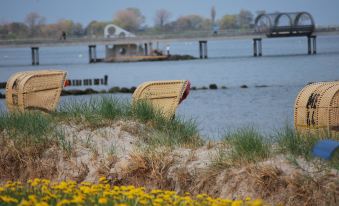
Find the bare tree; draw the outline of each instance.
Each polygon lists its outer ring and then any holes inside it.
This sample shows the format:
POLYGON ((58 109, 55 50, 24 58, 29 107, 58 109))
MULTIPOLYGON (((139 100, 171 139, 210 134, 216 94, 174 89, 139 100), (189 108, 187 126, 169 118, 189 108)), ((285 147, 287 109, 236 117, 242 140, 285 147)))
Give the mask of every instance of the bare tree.
POLYGON ((170 12, 164 9, 159 9, 161 10, 157 10, 155 16, 155 26, 161 28, 163 28, 165 24, 167 24, 168 23, 171 16, 170 12))
POLYGON ((29 28, 30 32, 30 36, 35 36, 40 33, 40 29, 41 25, 43 25, 45 21, 45 17, 42 16, 35 12, 28 13, 25 19, 25 22, 29 28))
POLYGON ((253 15, 250 11, 246 10, 243 10, 243 9, 239 12, 238 17, 238 24, 240 27, 241 28, 249 28, 251 24, 253 21, 253 15))
POLYGON ((135 8, 126 8, 128 9, 118 11, 114 20, 113 21, 114 23, 123 28, 132 31, 136 31, 140 29, 145 20, 145 18, 142 14, 139 9, 135 8))

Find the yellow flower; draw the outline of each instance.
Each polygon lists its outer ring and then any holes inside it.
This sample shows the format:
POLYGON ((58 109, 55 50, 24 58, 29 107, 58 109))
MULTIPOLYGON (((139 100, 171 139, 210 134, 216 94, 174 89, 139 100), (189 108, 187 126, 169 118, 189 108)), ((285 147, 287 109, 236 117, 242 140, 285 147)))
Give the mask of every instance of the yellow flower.
POLYGON ((7 196, 3 195, 5 196, 0 196, 0 200, 1 200, 6 203, 18 203, 18 200, 9 196, 7 196))
POLYGON ((19 205, 20 206, 29 206, 32 204, 30 202, 26 200, 22 200, 19 205))
POLYGON ((84 197, 81 195, 77 195, 73 197, 72 202, 73 203, 83 203, 84 201, 84 197))
POLYGON ((45 202, 38 202, 40 203, 36 203, 35 206, 49 206, 49 204, 45 202))
POLYGON ((139 201, 137 202, 143 205, 147 205, 149 202, 147 200, 144 199, 139 201))
POLYGON ((246 201, 250 201, 252 199, 250 197, 246 197, 245 200, 246 201))
POLYGON ((263 205, 263 201, 261 200, 254 200, 251 205, 252 206, 262 206, 263 205))
POLYGON ((102 198, 104 197, 100 198, 99 197, 98 203, 101 204, 107 204, 107 198, 102 198))
POLYGON ((159 204, 163 203, 163 200, 159 198, 156 198, 154 201, 154 203, 158 203, 159 204))
POLYGON ((107 181, 106 177, 100 177, 99 180, 99 182, 103 182, 107 181))
POLYGON ((41 182, 45 185, 49 185, 50 184, 50 180, 46 179, 42 179, 41 182))
POLYGON ((37 199, 35 195, 29 195, 28 198, 31 202, 36 203, 37 201, 37 199))
POLYGON ((241 200, 237 200, 233 201, 233 202, 231 206, 242 206, 243 205, 243 201, 241 200))
POLYGON ((57 203, 57 206, 69 205, 71 202, 69 200, 65 199, 62 200, 57 203))
POLYGON ((32 187, 34 187, 40 184, 41 180, 37 178, 36 178, 32 181, 30 182, 32 183, 30 183, 32 187))

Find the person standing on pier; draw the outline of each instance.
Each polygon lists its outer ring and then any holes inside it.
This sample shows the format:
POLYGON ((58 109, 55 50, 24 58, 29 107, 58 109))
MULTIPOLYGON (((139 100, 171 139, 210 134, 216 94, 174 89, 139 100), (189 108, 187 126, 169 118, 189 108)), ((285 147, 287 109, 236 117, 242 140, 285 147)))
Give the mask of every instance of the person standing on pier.
POLYGON ((62 31, 62 33, 60 37, 60 40, 66 40, 66 32, 64 31, 62 31))
POLYGON ((170 46, 168 45, 167 44, 166 49, 167 56, 170 56, 170 46))

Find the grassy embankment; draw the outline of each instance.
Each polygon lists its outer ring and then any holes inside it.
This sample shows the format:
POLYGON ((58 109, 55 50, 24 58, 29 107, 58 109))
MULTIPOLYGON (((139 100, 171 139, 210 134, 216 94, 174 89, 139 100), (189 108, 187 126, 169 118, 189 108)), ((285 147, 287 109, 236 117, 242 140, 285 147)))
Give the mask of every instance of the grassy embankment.
POLYGON ((97 181, 99 176, 106 176, 112 185, 131 185, 174 190, 182 194, 186 192, 192 194, 207 193, 215 197, 234 197, 238 199, 247 196, 254 198, 262 198, 271 203, 282 203, 288 205, 299 203, 309 203, 321 205, 334 205, 339 197, 339 184, 338 180, 339 160, 338 156, 331 161, 323 161, 311 157, 311 149, 318 138, 311 136, 304 137, 288 127, 278 132, 270 138, 264 136, 252 128, 245 128, 226 133, 221 141, 207 141, 200 137, 194 121, 185 121, 178 118, 171 120, 164 119, 159 112, 155 111, 146 103, 141 103, 132 107, 129 103, 109 98, 103 99, 86 103, 69 103, 50 115, 34 112, 12 114, 2 113, 0 117, 0 174, 1 182, 8 180, 20 180, 24 181, 37 177, 55 180, 70 179, 80 182, 87 180, 97 181), (84 155, 80 155, 85 151, 89 152, 84 155), (113 130, 118 127, 118 131, 113 130), (130 143, 133 147, 129 148, 130 143))

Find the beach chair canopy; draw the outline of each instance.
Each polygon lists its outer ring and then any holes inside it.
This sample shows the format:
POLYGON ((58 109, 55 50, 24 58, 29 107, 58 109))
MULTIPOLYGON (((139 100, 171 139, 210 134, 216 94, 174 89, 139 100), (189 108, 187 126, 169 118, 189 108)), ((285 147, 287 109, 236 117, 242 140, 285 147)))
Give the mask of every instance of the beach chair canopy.
POLYGON ((19 111, 23 112, 24 111, 30 109, 40 110, 48 112, 54 111, 59 101, 60 95, 64 85, 66 75, 66 71, 52 70, 42 70, 38 71, 32 71, 20 72, 15 74, 11 76, 7 82, 6 87, 6 102, 9 112, 19 111))
POLYGON ((328 160, 330 160, 332 156, 335 152, 337 150, 339 150, 339 141, 331 140, 327 139, 325 140, 319 140, 313 148, 313 150, 312 152, 314 156, 322 158, 328 160))
POLYGON ((310 84, 306 86, 301 90, 296 99, 294 111, 294 121, 295 127, 299 132, 304 133, 312 133, 324 138, 329 136, 333 139, 339 139, 339 81, 335 81, 333 82, 321 82, 310 84))
POLYGON ((154 81, 146 82, 138 86, 133 95, 133 103, 142 100, 149 101, 154 107, 162 112, 164 116, 168 118, 172 118, 175 114, 176 109, 179 104, 188 96, 190 88, 190 82, 187 80, 171 80, 167 81, 154 81))

